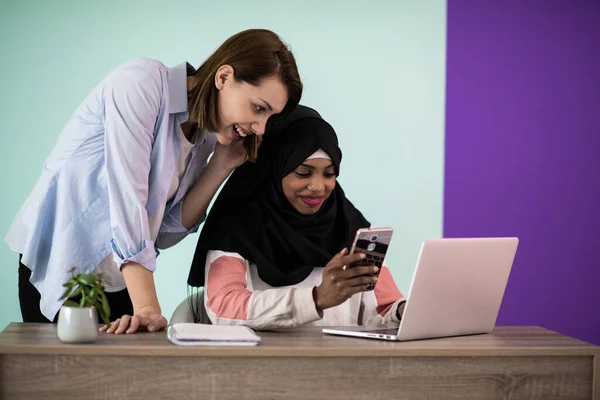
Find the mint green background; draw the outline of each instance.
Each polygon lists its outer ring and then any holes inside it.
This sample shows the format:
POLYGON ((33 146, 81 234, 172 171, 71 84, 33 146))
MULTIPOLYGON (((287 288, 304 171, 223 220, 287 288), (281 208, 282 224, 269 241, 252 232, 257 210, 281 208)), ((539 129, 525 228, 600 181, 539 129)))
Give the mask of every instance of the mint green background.
MULTIPOLYGON (((305 87, 303 103, 317 109, 337 129, 344 155, 340 180, 350 198, 375 226, 391 226, 396 229, 387 262, 401 291, 408 291, 421 240, 442 235, 446 14, 446 1, 372 1, 359 6, 344 0, 289 2, 281 1, 72 1, 0 1, 0 107, 1 113, 0 186, 4 191, 0 205, 0 231, 4 237, 17 211, 37 180, 45 158, 74 109, 110 69, 133 57, 141 56, 159 59, 169 66, 186 60, 197 66, 226 38, 242 29, 262 27, 276 31, 293 48, 305 87)), ((193 235, 172 249, 162 252, 155 275, 160 301, 167 319, 186 294, 186 278, 198 235, 193 235)), ((17 256, 3 242, 0 249, 0 329, 12 321, 21 321, 17 293, 17 256)))

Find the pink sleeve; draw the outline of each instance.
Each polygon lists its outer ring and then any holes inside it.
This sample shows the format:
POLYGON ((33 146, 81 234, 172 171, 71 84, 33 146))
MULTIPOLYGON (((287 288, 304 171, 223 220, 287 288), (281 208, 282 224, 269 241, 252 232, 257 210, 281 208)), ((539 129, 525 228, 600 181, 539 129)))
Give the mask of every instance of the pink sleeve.
POLYGON ((383 266, 381 270, 374 290, 377 303, 377 313, 382 316, 386 315, 397 300, 401 299, 403 296, 398 289, 389 270, 386 266, 383 266))
POLYGON ((312 294, 313 290, 312 286, 298 288, 294 287, 282 287, 251 291, 252 283, 247 281, 248 273, 248 263, 236 253, 226 253, 218 251, 212 251, 206 256, 209 261, 206 282, 204 299, 207 313, 212 323, 216 325, 243 325, 255 329, 274 329, 298 326, 316 321, 321 318, 316 309, 312 294))
POLYGON ((246 271, 246 262, 236 257, 223 256, 218 258, 210 264, 206 285, 207 299, 206 304, 215 314, 219 318, 223 318, 239 320, 246 320, 248 315, 248 306, 252 292, 247 290, 246 271))

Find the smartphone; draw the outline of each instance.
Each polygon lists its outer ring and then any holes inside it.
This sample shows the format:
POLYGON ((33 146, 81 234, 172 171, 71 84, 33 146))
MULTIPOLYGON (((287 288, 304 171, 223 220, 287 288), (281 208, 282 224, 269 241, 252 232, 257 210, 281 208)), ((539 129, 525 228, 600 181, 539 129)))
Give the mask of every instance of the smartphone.
MULTIPOLYGON (((381 269, 385 260, 385 257, 388 250, 393 232, 393 228, 360 228, 357 232, 351 248, 351 253, 361 253, 365 254, 365 258, 362 260, 352 264, 350 266, 369 265, 375 265, 381 269)), ((371 284, 367 290, 373 290, 375 285, 371 284)), ((379 270, 377 274, 379 276, 379 270)))

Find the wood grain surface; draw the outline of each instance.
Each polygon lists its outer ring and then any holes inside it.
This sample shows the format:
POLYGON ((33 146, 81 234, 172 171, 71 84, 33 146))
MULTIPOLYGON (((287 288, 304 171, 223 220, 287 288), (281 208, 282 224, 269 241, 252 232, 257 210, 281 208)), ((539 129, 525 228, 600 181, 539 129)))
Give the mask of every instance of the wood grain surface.
POLYGON ((98 342, 84 345, 66 345, 57 340, 55 325, 13 323, 0 334, 0 398, 9 400, 142 399, 222 399, 226 400, 283 399, 465 399, 538 399, 551 400, 600 399, 598 374, 600 363, 599 347, 538 327, 498 327, 490 334, 407 342, 394 342, 329 336, 312 327, 282 332, 258 332, 262 339, 260 346, 246 348, 224 347, 183 347, 169 344, 165 332, 125 335, 100 335, 98 342))

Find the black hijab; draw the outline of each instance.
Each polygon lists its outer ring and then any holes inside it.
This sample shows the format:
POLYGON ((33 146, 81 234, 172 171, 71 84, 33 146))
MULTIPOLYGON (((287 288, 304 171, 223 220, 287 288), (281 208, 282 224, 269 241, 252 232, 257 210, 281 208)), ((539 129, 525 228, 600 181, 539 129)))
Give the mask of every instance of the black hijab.
POLYGON ((270 286, 278 287, 296 284, 304 280, 315 267, 324 267, 334 255, 345 247, 350 247, 357 229, 371 226, 368 222, 346 197, 339 183, 318 212, 312 215, 304 215, 293 208, 283 193, 282 179, 320 148, 330 156, 338 177, 342 155, 335 131, 316 111, 300 105, 288 116, 269 125, 260 148, 256 163, 245 163, 233 172, 214 203, 199 237, 188 280, 190 286, 204 286, 206 254, 210 249, 236 253, 257 265, 259 277, 270 286))

